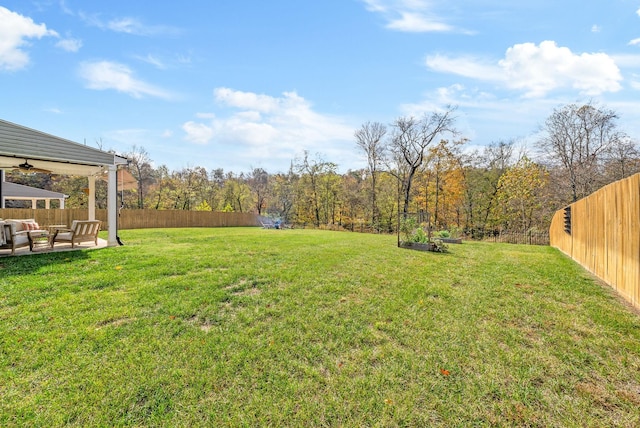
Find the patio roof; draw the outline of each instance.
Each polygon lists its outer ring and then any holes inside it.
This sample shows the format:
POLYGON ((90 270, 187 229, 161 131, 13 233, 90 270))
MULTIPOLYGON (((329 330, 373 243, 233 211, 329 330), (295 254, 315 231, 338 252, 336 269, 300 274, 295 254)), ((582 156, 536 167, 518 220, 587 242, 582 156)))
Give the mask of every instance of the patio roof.
POLYGON ((0 169, 13 169, 22 163, 27 162, 35 167, 59 174, 76 175, 96 175, 101 174, 106 166, 113 165, 124 165, 128 162, 126 158, 39 131, 6 121, 0 119, 0 169))
POLYGON ((8 199, 22 199, 29 200, 36 199, 40 200, 45 199, 63 199, 69 196, 62 193, 41 189, 19 184, 4 181, 2 185, 3 192, 2 196, 8 199))

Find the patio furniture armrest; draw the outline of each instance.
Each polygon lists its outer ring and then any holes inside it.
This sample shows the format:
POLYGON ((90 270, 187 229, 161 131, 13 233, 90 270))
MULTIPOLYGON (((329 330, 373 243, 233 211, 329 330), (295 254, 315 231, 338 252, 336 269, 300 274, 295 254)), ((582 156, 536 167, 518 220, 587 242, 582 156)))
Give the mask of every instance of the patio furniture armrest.
POLYGON ((1 246, 1 249, 10 249, 12 255, 15 254, 16 249, 27 246, 31 249, 32 245, 31 246, 32 241, 28 231, 17 231, 14 224, 5 223, 4 227, 5 233, 5 243, 1 246))

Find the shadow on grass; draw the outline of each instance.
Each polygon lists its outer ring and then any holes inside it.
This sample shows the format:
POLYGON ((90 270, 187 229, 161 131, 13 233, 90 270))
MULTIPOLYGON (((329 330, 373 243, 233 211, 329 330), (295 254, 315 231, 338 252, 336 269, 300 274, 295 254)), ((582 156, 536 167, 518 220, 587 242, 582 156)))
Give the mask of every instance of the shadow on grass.
POLYGON ((37 254, 32 254, 25 256, 12 256, 0 257, 0 275, 4 277, 29 274, 40 269, 40 268, 54 264, 61 264, 81 260, 85 260, 89 258, 87 251, 79 251, 58 252, 37 254))

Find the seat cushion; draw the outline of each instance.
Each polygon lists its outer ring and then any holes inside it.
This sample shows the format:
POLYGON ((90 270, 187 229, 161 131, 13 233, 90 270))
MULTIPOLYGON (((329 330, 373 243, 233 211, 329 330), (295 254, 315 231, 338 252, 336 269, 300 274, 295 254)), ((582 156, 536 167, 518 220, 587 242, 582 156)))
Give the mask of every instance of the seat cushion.
POLYGON ((29 238, 28 233, 24 232, 20 232, 22 233, 16 233, 13 238, 14 238, 14 246, 18 246, 29 242, 29 238))
POLYGON ((71 240, 73 236, 73 233, 71 232, 59 232, 55 235, 55 239, 58 240, 71 240))

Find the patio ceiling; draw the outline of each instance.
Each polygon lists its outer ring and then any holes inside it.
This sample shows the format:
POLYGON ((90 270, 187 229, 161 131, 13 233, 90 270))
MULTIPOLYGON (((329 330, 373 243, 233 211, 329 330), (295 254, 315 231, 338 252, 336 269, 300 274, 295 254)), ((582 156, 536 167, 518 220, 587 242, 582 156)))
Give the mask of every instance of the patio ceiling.
POLYGON ((18 168, 18 165, 26 161, 35 167, 35 168, 45 170, 53 174, 82 176, 101 175, 104 170, 104 166, 97 166, 58 162, 54 161, 42 160, 27 156, 19 157, 0 156, 0 168, 9 171, 18 168))

